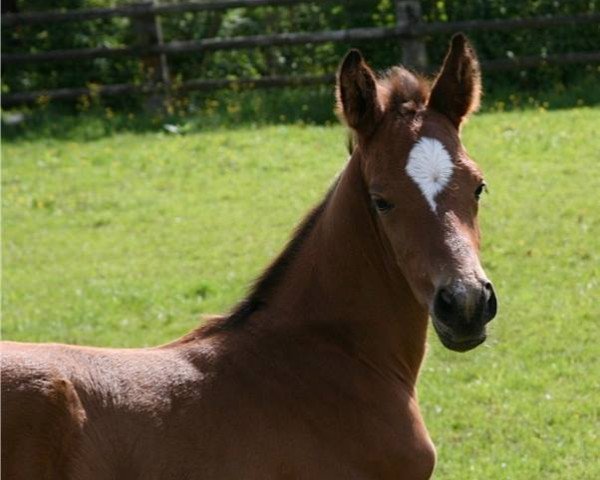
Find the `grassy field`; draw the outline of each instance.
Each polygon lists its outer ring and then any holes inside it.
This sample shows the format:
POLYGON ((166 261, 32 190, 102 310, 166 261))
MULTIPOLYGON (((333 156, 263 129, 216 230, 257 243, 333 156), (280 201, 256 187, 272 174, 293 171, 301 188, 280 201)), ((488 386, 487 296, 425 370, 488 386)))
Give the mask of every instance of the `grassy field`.
MULTIPOLYGON (((123 134, 88 141, 37 139, 3 143, 3 262, 3 339, 67 342, 117 346, 153 345, 178 337, 198 324, 201 313, 224 311, 243 295, 246 286, 283 244, 294 224, 321 195, 345 162, 345 133, 341 127, 278 126, 208 131, 181 136, 162 133, 123 134)), ((501 306, 487 345, 465 355, 445 351, 433 334, 420 382, 420 401, 427 424, 438 450, 437 479, 600 479, 599 440, 600 378, 600 274, 600 174, 600 109, 582 108, 562 111, 528 111, 479 115, 465 128, 465 145, 485 171, 491 193, 482 200, 483 262, 496 287, 501 306)))

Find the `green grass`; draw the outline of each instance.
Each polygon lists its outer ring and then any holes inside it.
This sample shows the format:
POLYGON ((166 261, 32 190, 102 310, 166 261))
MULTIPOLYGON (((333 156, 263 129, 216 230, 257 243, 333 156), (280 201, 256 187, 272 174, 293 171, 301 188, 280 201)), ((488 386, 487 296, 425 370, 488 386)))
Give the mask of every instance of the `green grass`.
MULTIPOLYGON (((342 127, 286 126, 206 131, 183 136, 154 133, 121 134, 94 140, 37 138, 3 143, 3 335, 4 339, 69 342, 117 346, 153 345, 178 337, 198 324, 200 314, 225 310, 243 295, 246 286, 283 244, 291 229, 311 204, 321 197, 346 157, 342 127)), ((498 291, 500 310, 487 345, 465 355, 445 350, 433 334, 420 382, 420 401, 426 422, 438 449, 437 479, 600 479, 599 400, 600 383, 599 308, 600 220, 598 205, 600 150, 600 109, 582 108, 562 111, 520 111, 479 115, 465 128, 465 145, 486 173, 491 192, 482 202, 483 262, 498 291)))

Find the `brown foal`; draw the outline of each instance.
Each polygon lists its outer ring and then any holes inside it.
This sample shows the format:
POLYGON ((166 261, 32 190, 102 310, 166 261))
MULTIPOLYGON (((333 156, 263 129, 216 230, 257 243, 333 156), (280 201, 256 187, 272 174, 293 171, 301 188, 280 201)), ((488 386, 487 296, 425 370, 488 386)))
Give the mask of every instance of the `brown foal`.
POLYGON ((482 175, 461 144, 459 134, 462 122, 477 107, 480 94, 480 74, 476 55, 463 34, 454 36, 442 69, 431 85, 399 66, 377 79, 358 51, 349 52, 339 69, 337 87, 339 113, 353 132, 354 146, 349 162, 323 201, 306 218, 287 247, 257 281, 247 297, 230 314, 213 319, 174 343, 149 349, 106 349, 50 344, 3 343, 2 350, 2 473, 3 479, 428 479, 434 468, 435 452, 418 408, 415 385, 426 346, 426 333, 429 315, 443 344, 461 352, 475 347, 485 339, 485 325, 496 314, 495 294, 478 261, 477 199, 484 186, 482 175))

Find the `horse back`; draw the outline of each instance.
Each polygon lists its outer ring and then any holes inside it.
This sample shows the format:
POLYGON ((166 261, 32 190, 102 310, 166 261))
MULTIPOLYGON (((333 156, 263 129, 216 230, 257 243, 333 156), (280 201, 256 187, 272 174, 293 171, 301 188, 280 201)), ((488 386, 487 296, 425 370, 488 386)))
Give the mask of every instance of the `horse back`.
POLYGON ((2 342, 2 407, 1 412, 2 434, 1 446, 2 450, 2 477, 7 479, 30 478, 66 478, 68 458, 77 444, 85 418, 85 413, 78 394, 69 378, 62 373, 59 365, 40 361, 39 356, 31 353, 41 351, 39 346, 7 342, 2 342))
POLYGON ((125 478, 144 478, 135 466, 145 457, 149 448, 159 449, 161 435, 168 427, 173 410, 177 410, 199 386, 197 372, 170 351, 158 349, 107 349, 54 344, 32 344, 2 341, 1 355, 2 373, 2 478, 14 479, 125 478))

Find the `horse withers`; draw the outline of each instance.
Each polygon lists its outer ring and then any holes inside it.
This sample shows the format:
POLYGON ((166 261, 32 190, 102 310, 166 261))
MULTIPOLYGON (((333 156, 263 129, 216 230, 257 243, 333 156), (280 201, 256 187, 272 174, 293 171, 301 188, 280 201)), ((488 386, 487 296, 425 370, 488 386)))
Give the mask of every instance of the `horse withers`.
POLYGON ((477 107, 480 95, 480 72, 475 54, 464 35, 455 35, 441 70, 431 84, 398 66, 377 78, 356 49, 347 54, 337 74, 338 112, 352 131, 354 148, 346 166, 322 202, 304 220, 286 248, 256 282, 245 299, 228 314, 216 318, 171 344, 148 349, 108 349, 50 344, 3 343, 2 350, 2 475, 4 479, 349 479, 428 479, 434 469, 435 451, 418 408, 415 386, 425 350, 428 316, 445 347, 459 351, 470 350, 486 339, 486 324, 496 315, 496 295, 479 262, 478 198, 485 186, 482 174, 460 142, 459 131, 466 118, 477 107))

